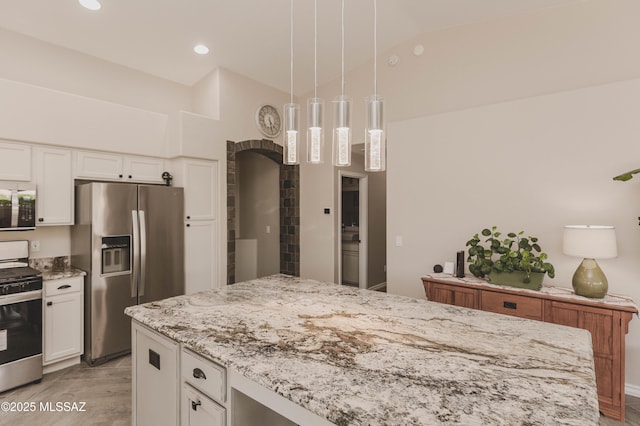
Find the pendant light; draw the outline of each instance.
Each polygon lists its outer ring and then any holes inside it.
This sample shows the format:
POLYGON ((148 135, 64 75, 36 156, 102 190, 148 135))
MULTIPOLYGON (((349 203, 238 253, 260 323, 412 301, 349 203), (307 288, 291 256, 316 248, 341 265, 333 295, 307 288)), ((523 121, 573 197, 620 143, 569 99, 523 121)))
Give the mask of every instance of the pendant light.
POLYGON ((293 82, 294 77, 293 46, 293 0, 290 0, 290 98, 290 103, 284 105, 283 115, 284 119, 284 154, 283 163, 287 165, 294 165, 299 164, 298 135, 299 123, 299 106, 293 102, 293 93, 294 89, 293 82))
POLYGON ((351 146, 350 111, 351 106, 350 99, 344 95, 344 24, 344 0, 341 0, 341 91, 341 95, 336 98, 333 102, 334 106, 333 152, 333 166, 351 166, 351 146))
POLYGON ((317 97, 317 0, 314 0, 314 97, 307 100, 307 111, 308 115, 307 120, 308 127, 307 132, 307 162, 313 164, 323 164, 324 140, 323 119, 324 101, 317 97))
POLYGON ((384 105, 383 98, 377 94, 377 0, 373 0, 374 16, 374 91, 373 95, 365 100, 366 123, 365 126, 365 170, 373 172, 378 171, 384 171, 386 167, 386 137, 384 117, 384 105))

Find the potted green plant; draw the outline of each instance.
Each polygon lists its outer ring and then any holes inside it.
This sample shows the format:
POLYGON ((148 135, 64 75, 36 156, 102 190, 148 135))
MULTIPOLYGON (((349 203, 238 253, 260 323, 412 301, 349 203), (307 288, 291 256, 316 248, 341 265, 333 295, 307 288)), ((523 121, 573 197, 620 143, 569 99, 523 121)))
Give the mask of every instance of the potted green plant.
POLYGON ((551 279, 556 275, 553 265, 547 262, 548 255, 541 250, 537 237, 524 236, 524 230, 517 233, 509 232, 505 238, 500 238, 504 235, 494 226, 490 229, 483 229, 480 234, 485 237, 483 242, 479 234, 475 234, 465 245, 469 247, 468 254, 469 271, 478 278, 487 277, 491 283, 538 290, 541 288, 545 272, 551 279))

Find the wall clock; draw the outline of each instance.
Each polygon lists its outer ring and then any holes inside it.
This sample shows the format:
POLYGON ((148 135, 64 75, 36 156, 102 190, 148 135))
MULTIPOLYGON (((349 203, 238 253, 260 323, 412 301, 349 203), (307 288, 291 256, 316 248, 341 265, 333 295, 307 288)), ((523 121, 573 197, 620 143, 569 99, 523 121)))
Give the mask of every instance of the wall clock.
POLYGON ((266 104, 258 108, 256 112, 256 124, 261 133, 267 137, 273 138, 279 135, 281 130, 281 122, 280 115, 277 109, 271 105, 266 104))

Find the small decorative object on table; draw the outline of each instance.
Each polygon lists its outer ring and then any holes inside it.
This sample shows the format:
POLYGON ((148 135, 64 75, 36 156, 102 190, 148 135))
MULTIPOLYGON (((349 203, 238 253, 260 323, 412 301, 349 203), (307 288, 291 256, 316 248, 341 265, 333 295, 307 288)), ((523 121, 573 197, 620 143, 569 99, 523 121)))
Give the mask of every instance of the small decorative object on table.
POLYGON ((545 272, 552 279, 555 275, 554 266, 550 263, 546 262, 548 255, 542 251, 538 243, 538 237, 524 236, 524 230, 517 233, 509 232, 507 238, 499 239, 503 234, 494 226, 490 229, 483 229, 480 234, 486 238, 483 243, 479 234, 475 234, 466 244, 469 248, 468 253, 469 271, 478 278, 487 277, 491 283, 496 284, 537 290, 541 288, 545 272))

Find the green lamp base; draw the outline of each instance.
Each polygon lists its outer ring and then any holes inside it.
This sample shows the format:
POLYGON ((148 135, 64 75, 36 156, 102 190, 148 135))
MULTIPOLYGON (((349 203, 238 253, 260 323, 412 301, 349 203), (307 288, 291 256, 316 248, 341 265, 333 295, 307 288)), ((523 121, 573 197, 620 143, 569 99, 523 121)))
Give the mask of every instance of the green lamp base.
POLYGON ((581 296, 592 298, 604 298, 608 290, 608 281, 600 267, 594 259, 584 259, 574 274, 573 277, 572 283, 575 293, 581 296))

